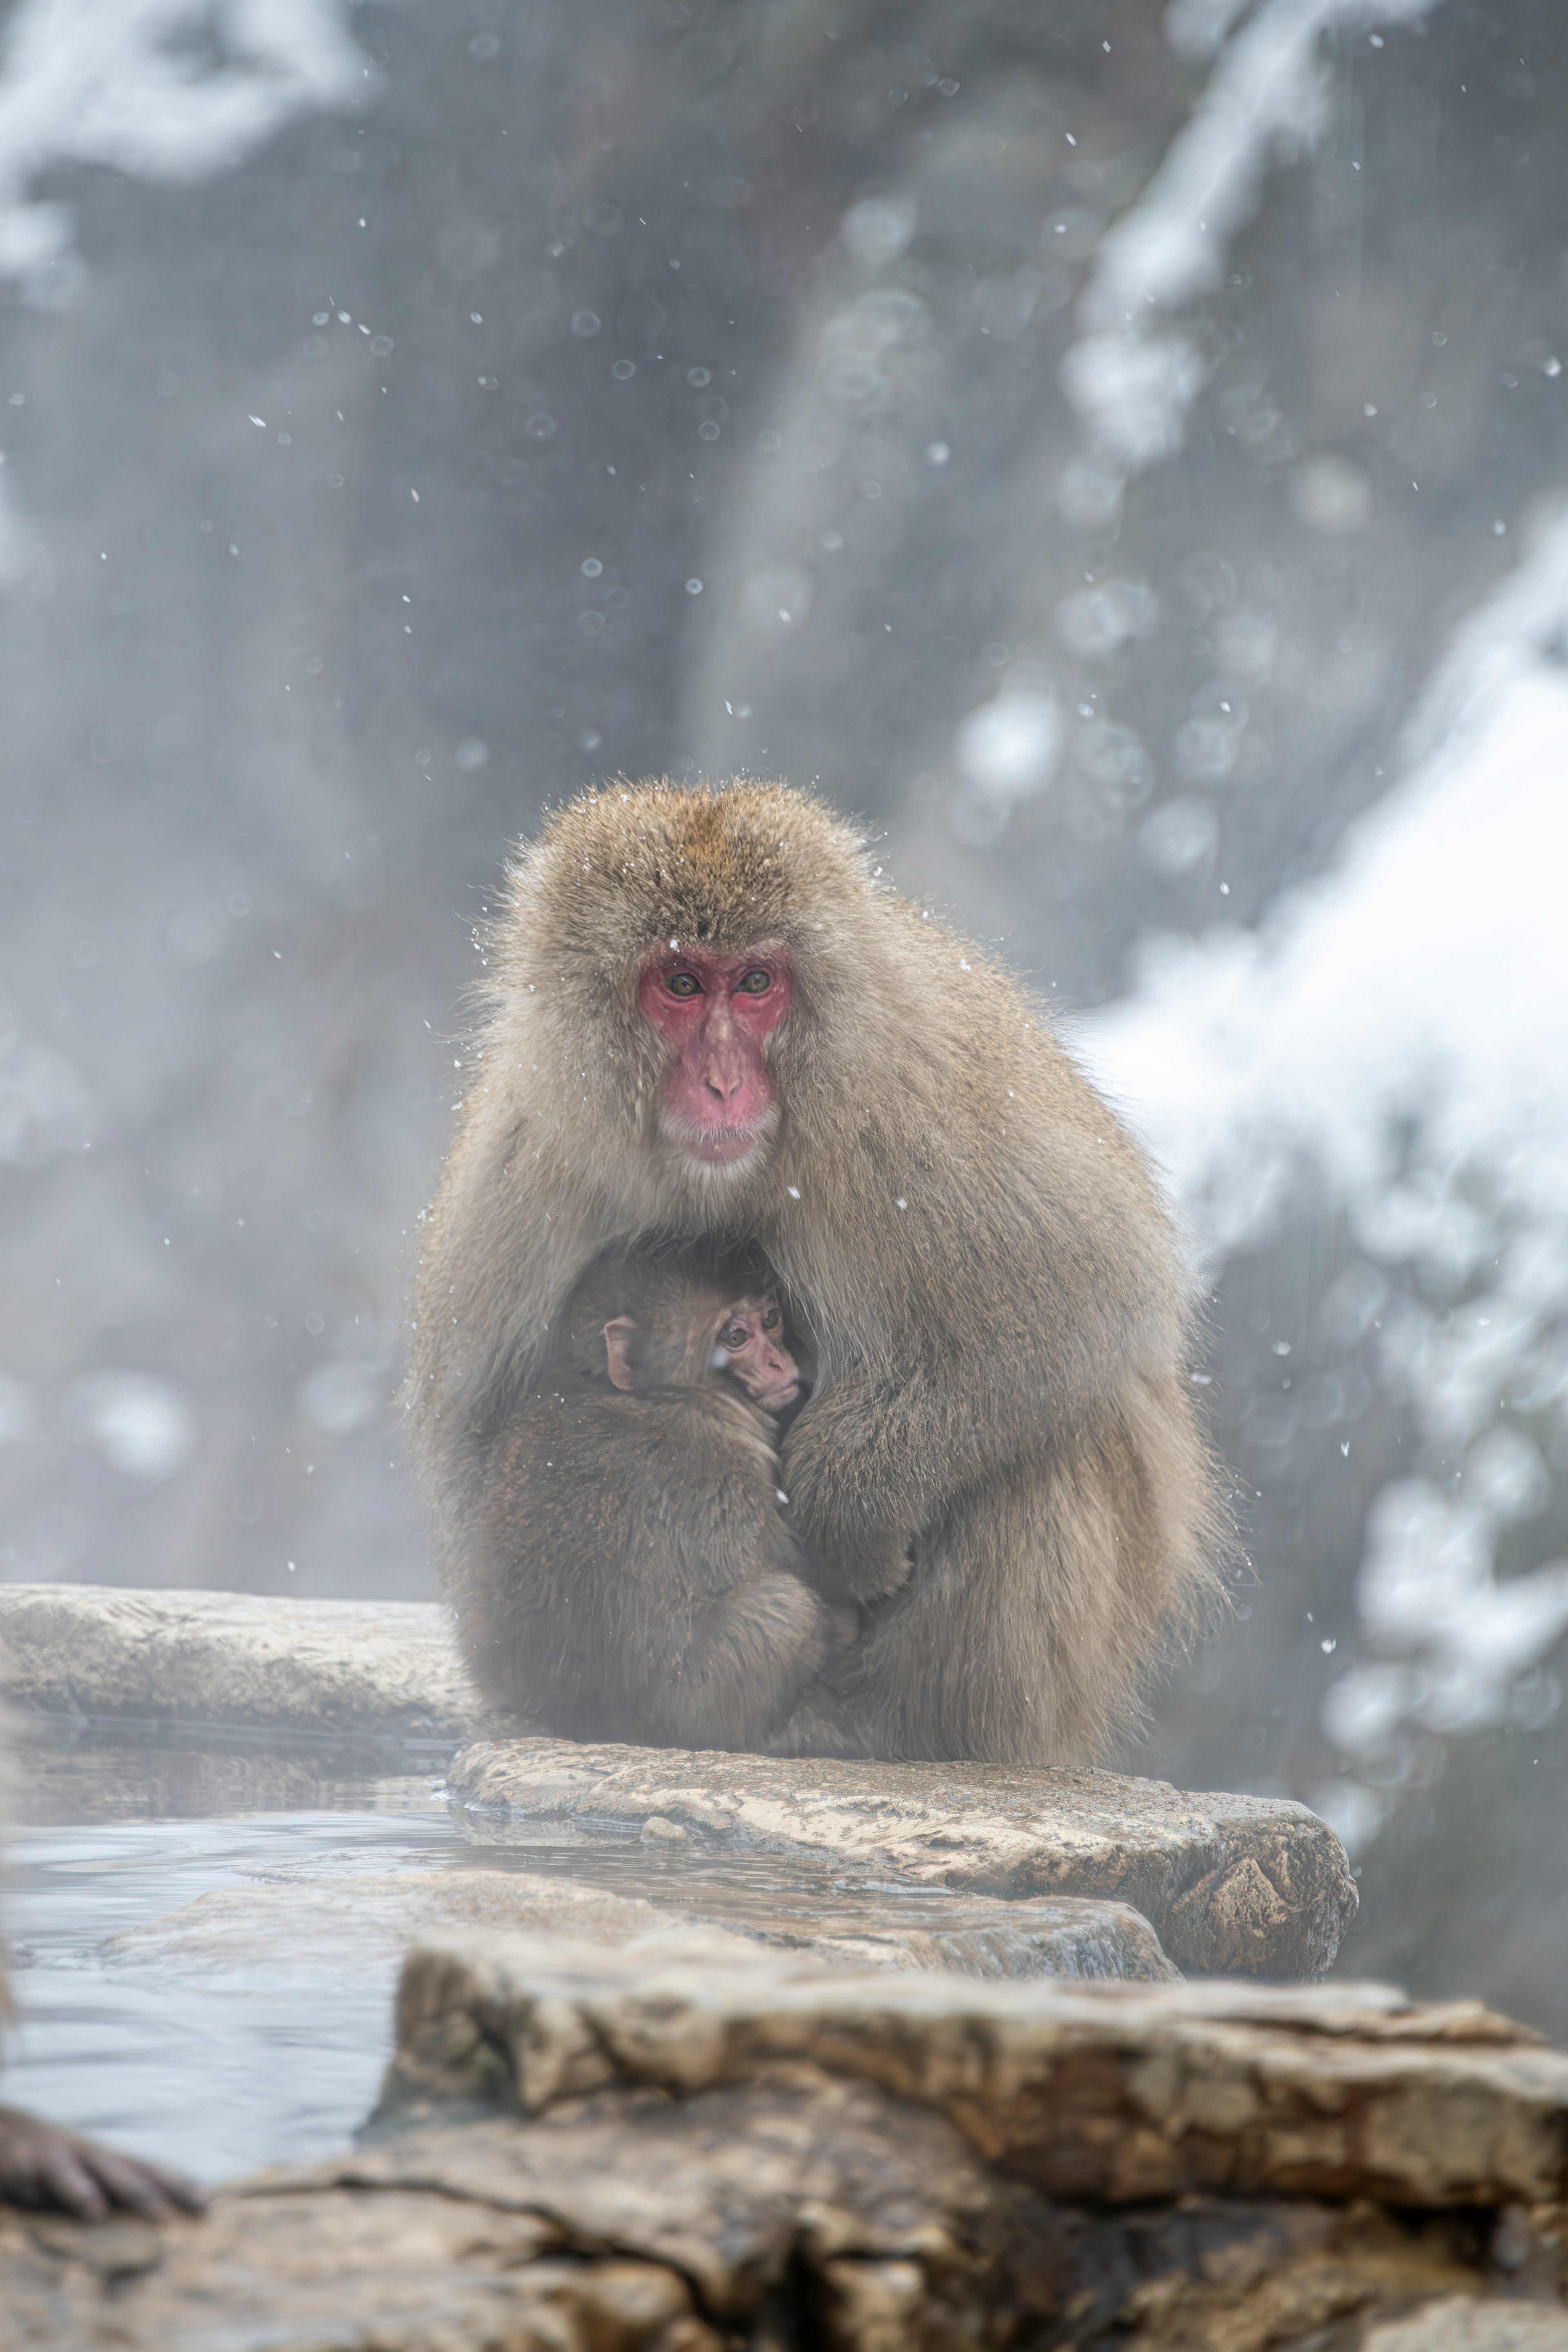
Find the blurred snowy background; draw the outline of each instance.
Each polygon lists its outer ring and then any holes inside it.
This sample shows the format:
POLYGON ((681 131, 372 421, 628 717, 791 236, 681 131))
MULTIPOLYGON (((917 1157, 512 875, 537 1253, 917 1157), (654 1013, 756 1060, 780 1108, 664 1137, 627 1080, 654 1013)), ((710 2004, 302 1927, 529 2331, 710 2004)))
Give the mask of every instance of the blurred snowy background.
POLYGON ((865 816, 898 879, 995 942, 1037 981, 1170 1175, 1214 1296, 1205 1385, 1259 1575, 1226 1630, 1178 1673, 1126 1763, 1186 1782, 1303 1795, 1351 1838, 1364 1898, 1344 1965, 1493 1998, 1568 2032, 1568 1756, 1559 1690, 1568 1619, 1568 77, 1549 0, 16 0, 0 27, 0 1575, 407 1596, 432 1590, 392 1409, 410 1231, 446 1140, 472 930, 504 845, 550 799, 608 772, 784 772, 865 816))

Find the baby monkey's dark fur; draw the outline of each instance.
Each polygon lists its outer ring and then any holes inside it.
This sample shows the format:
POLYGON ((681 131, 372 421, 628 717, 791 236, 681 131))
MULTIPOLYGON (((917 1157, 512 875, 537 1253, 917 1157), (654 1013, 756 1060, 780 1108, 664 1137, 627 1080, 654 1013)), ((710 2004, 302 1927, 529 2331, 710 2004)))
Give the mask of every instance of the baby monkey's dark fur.
POLYGON ((760 1749, 784 1722, 826 1653, 826 1612, 806 1581, 816 1566, 781 1509, 775 1423, 710 1358, 726 1308, 773 1286, 754 1257, 689 1247, 634 1256, 615 1249, 592 1266, 567 1303, 536 1385, 514 1409, 496 1447, 494 1475, 474 1547, 451 1591, 471 1670, 486 1696, 542 1729, 570 1738, 735 1749, 760 1749))

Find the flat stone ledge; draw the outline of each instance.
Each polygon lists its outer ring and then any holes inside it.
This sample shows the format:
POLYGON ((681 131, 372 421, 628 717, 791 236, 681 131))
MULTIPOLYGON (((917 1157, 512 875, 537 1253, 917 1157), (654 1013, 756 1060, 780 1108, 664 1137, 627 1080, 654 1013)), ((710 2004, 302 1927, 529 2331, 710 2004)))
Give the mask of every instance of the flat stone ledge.
POLYGON ((888 1972, 813 1979, 763 1955, 748 1965, 658 1967, 650 1954, 611 1953, 542 1937, 429 1945, 409 1954, 401 1977, 387 2104, 509 2099, 526 2116, 612 2089, 658 2089, 680 2102, 802 2064, 941 2114, 986 2164, 1050 2197, 1125 2203, 1195 2194, 1367 2199, 1412 2209, 1558 2204, 1568 2192, 1568 2058, 1477 2002, 1418 2005, 1388 1986, 1089 1985, 1056 1979, 1016 1986, 888 1972))
POLYGON ((1166 1783, 1104 1773, 976 1765, 790 1759, 531 1738, 472 1744, 453 1760, 447 1784, 474 1842, 507 1842, 508 1832, 557 1824, 570 1833, 631 1834, 652 1818, 666 1821, 701 1846, 826 1856, 859 1873, 1011 1898, 1073 1895, 1115 1900, 1142 1913, 1182 1970, 1310 1979, 1330 1968, 1359 1900, 1336 1834, 1306 1807, 1287 1801, 1177 1790, 1166 1783))
POLYGON ((1536 2302, 1489 2302, 1470 2296, 1449 2295, 1423 2305, 1414 2312, 1370 2328, 1363 2339, 1365 2352, 1568 2352, 1568 2311, 1536 2302))
POLYGON ((95 2225, 0 2212, 0 2352, 721 2352, 809 2344, 831 2352, 1565 2352, 1563 2135, 1568 2063, 1474 2003, 1419 2008, 1386 1988, 999 1988, 880 1975, 826 1977, 768 1957, 652 1970, 648 1954, 519 1938, 419 1953, 404 1971, 395 2099, 358 2149, 223 2189, 203 2219, 95 2225))
MULTIPOLYGON (((491 1871, 428 1868, 394 1873, 358 1872, 336 1877, 304 1870, 278 1883, 210 1891, 178 1909, 110 1936, 100 1949, 116 1963, 189 1969, 349 1970, 373 1963, 395 1963, 420 1940, 449 1942, 542 1934, 591 1946, 605 1959, 623 1949, 661 1967, 678 1961, 711 1965, 749 1964, 764 1947, 757 1939, 646 1900, 588 1888, 560 1878, 491 1871)), ((802 1950, 803 1963, 845 1965, 844 1955, 828 1943, 802 1950)))
POLYGON ((300 1600, 203 1591, 155 1591, 68 1585, 0 1585, 0 1694, 16 1707, 54 1715, 333 1735, 374 1731, 451 1745, 471 1730, 480 1709, 458 1660, 447 1611, 436 1604, 300 1600))
MULTIPOLYGON (((802 1854, 858 1873, 1008 1900, 1081 1898, 1129 1906, 1146 1919, 1169 1959, 1188 1971, 1310 1979, 1330 1967, 1357 1901, 1342 1850, 1330 1828, 1299 1804, 1234 1795, 1187 1795, 1162 1783, 1105 1774, 980 1766, 789 1759, 532 1739, 472 1743, 452 1767, 451 1784, 470 1837, 486 1843, 547 1824, 571 1834, 639 1832, 671 1843, 802 1854)), ((0 1694, 41 1724, 89 1722, 201 1739, 389 1739, 447 1754, 479 1721, 480 1708, 458 1659, 446 1611, 434 1604, 298 1601, 282 1597, 62 1585, 0 1585, 0 1694)), ((1161 1956, 1137 1953, 1120 1930, 1110 1937, 1130 1973, 1162 1975, 1161 1956)))
POLYGON ((695 1914, 676 1895, 658 1902, 588 1886, 560 1875, 426 1866, 419 1870, 333 1876, 316 1869, 300 1869, 267 1885, 209 1891, 178 1910, 110 1936, 101 1949, 118 1962, 282 1971, 392 1962, 419 1939, 521 1933, 562 1936, 604 1949, 635 1949, 661 1966, 676 1958, 745 1965, 762 1953, 786 1955, 810 1969, 921 1969, 998 1979, 1042 1976, 1160 1982, 1180 1980, 1145 1919, 1124 1905, 1085 1899, 1010 1903, 942 1896, 928 1900, 920 1922, 906 1922, 879 1897, 843 1898, 832 1904, 832 1923, 816 1932, 795 1916, 770 1927, 726 1916, 721 1895, 695 1914))
POLYGON ((525 2212, 499 2210, 486 2196, 393 2188, 379 2194, 324 2183, 298 2193, 223 2193, 202 2220, 159 2228, 127 2219, 94 2226, 0 2211, 0 2352, 722 2352, 721 2338, 697 2317, 688 2284, 669 2266, 634 2261, 558 2259, 565 2233, 525 2212))
POLYGON ((1336 2352, 1568 2352, 1559 2213, 1536 2213, 1498 2258, 1469 2216, 1396 2215, 1371 2205, 1192 2198, 1135 2215, 1057 2207, 984 2168, 941 2117, 803 2069, 792 2082, 703 2095, 682 2107, 616 2094, 532 2125, 497 2122, 422 2130, 300 2172, 269 2175, 219 2195, 206 2219, 158 2230, 133 2221, 92 2226, 0 2213, 0 2347, 6 2352, 717 2352, 807 2344, 833 2352, 964 2352, 1047 2345, 1063 2352, 1261 2352, 1329 2343, 1336 2352))

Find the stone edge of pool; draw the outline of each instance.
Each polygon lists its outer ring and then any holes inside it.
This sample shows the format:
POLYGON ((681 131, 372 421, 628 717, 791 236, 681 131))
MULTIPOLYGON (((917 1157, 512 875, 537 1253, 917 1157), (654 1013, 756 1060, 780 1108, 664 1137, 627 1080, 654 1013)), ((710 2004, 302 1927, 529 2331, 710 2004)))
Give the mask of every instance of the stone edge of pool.
POLYGON ((115 1721, 257 1731, 411 1734, 461 1747, 447 1777, 468 1835, 481 1844, 548 1831, 563 1836, 630 1835, 659 1823, 674 1837, 715 1849, 812 1855, 865 1875, 1001 1897, 1092 1895, 1127 1903, 1147 1916, 1170 1957, 1187 1972, 1313 1979, 1330 1968, 1358 1903, 1344 1852, 1332 1830, 1303 1806, 1284 1800, 1177 1790, 1162 1782, 1093 1770, 784 1759, 469 1735, 487 1728, 457 1654, 446 1612, 437 1604, 322 1601, 202 1591, 17 1585, 0 1587, 0 1696, 22 1712, 88 1722, 111 1738, 115 1721))

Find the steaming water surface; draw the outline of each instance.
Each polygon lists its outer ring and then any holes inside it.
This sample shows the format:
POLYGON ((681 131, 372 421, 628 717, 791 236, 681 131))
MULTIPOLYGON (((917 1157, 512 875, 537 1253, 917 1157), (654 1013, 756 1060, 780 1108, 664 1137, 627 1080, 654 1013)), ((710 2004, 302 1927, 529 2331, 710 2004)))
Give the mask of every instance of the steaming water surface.
MULTIPOLYGON (((917 1930, 924 1964, 982 1976, 1125 1975, 1129 1954, 1097 1927, 1074 1928, 1068 1949, 1052 1942, 1050 1902, 1000 1906, 946 1890, 883 1882, 806 1855, 769 1855, 605 1833, 555 1842, 494 1819, 455 1815, 434 1770, 376 1777, 370 1759, 349 1767, 283 1747, 220 1753, 155 1745, 75 1746, 37 1738, 21 1747, 4 1906, 21 2021, 7 2036, 4 2096, 212 2182, 277 2162, 302 2163, 342 2147, 371 2111, 392 2044, 392 1999, 402 1952, 417 1934, 473 1915, 475 1871, 535 1881, 518 1891, 518 1921, 593 1938, 537 1880, 652 1903, 674 1920, 710 1922, 777 1944, 917 1930), (443 1899, 437 1881, 454 1869, 468 1875, 443 1899)), ((843 1953, 840 1964, 867 1965, 864 1942, 843 1953)))
POLYGON ((399 1958, 382 1927, 357 1949, 341 1902, 355 1877, 452 1867, 555 1875, 738 1927, 803 1935, 864 1932, 869 1920, 936 1928, 955 1900, 940 1893, 852 1880, 807 1860, 651 1848, 636 1840, 473 1844, 449 1813, 438 1777, 330 1780, 294 1759, 189 1756, 125 1748, 61 1754, 27 1748, 17 1760, 19 1828, 9 1841, 4 1902, 20 2021, 6 2037, 3 2096, 212 2182, 274 2162, 309 2160, 342 2145, 371 2109, 391 2046, 391 2005, 399 1958), (111 1949, 109 1939, 165 1918, 205 1895, 299 1884, 302 1877, 334 1898, 312 1937, 308 1899, 286 1949, 273 1938, 239 1964, 232 1939, 217 1958, 195 1951, 111 1949))
POLYGON ((5 1903, 21 2022, 7 2038, 5 2096, 211 2181, 270 2162, 310 2158, 341 2144, 369 2110, 387 2053, 395 1959, 378 1949, 346 1969, 339 1949, 314 1966, 307 1948, 293 1967, 218 1968, 178 1958, 127 1960, 103 1951, 107 1937, 163 1916, 214 1889, 250 1886, 290 1864, 342 1871, 406 1867, 458 1847, 444 1804, 432 1795, 421 1811, 308 1813, 232 1819, 99 1822, 22 1832, 10 1843, 5 1903))

